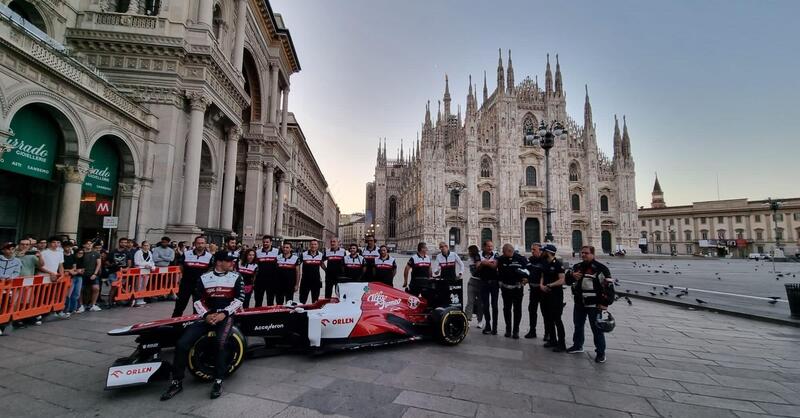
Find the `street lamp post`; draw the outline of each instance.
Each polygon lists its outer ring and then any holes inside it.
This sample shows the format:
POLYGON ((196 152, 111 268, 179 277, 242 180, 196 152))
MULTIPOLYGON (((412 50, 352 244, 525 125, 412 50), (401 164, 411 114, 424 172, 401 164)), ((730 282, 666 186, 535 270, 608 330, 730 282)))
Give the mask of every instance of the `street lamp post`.
POLYGON ((545 212, 546 218, 546 227, 545 242, 553 242, 552 227, 552 219, 551 215, 553 211, 550 204, 550 179, 549 156, 550 149, 554 147, 556 139, 566 140, 568 132, 560 122, 554 120, 549 123, 541 122, 536 131, 531 127, 525 131, 525 143, 538 144, 545 152, 545 166, 546 188, 545 192, 546 202, 545 212))
POLYGON ((776 249, 780 248, 777 219, 777 212, 784 203, 770 198, 772 197, 768 198, 766 203, 773 214, 773 224, 775 236, 775 249, 773 249, 772 257, 773 273, 777 272, 776 271, 775 264, 776 253, 776 249))

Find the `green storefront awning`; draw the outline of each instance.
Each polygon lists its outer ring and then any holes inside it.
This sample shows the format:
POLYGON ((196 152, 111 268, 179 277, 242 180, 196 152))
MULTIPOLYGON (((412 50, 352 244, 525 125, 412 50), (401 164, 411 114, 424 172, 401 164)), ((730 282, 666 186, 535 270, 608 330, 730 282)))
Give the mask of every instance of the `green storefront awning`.
POLYGON ((83 185, 83 190, 105 195, 112 196, 116 190, 119 164, 119 157, 115 146, 109 138, 101 137, 92 148, 90 155, 91 162, 89 167, 89 171, 85 178, 83 185))
POLYGON ((47 180, 52 180, 56 157, 58 150, 58 142, 60 135, 60 128, 46 114, 32 106, 28 106, 19 110, 14 116, 10 125, 13 134, 7 142, 14 148, 2 154, 0 161, 0 169, 9 171, 36 178, 47 180))

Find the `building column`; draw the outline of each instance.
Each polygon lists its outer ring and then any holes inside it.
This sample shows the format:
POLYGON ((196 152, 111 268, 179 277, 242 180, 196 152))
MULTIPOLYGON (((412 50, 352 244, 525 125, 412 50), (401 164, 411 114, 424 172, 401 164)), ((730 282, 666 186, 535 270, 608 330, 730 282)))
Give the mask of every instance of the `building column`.
POLYGON ((288 103, 289 87, 287 86, 283 91, 282 113, 281 120, 281 127, 280 131, 281 133, 281 137, 286 138, 287 133, 288 115, 288 103))
POLYGON ((59 166, 58 169, 63 173, 64 181, 64 186, 57 221, 57 235, 66 235, 73 239, 77 238, 78 223, 79 219, 82 185, 88 170, 88 163, 81 161, 76 164, 59 166))
POLYGON ((206 25, 210 28, 214 27, 213 26, 213 14, 214 0, 199 0, 198 23, 206 25))
POLYGON ((202 139, 204 127, 204 116, 205 110, 210 103, 209 98, 202 93, 198 92, 187 92, 187 97, 190 101, 191 110, 189 136, 185 152, 186 160, 184 168, 184 178, 181 211, 180 224, 192 226, 196 225, 198 192, 199 188, 202 144, 202 139))
POLYGON ((286 188, 286 184, 285 173, 281 178, 278 183, 278 194, 276 214, 275 227, 274 231, 276 236, 281 236, 283 232, 283 219, 285 196, 286 188))
POLYGON ((268 123, 276 123, 278 102, 278 67, 277 63, 272 63, 270 67, 270 81, 271 85, 270 90, 270 99, 269 116, 268 123))
POLYGON ((118 214, 120 219, 118 232, 121 233, 117 236, 135 237, 138 236, 137 226, 139 213, 139 205, 142 189, 140 180, 134 178, 120 183, 119 196, 118 200, 119 204, 118 214))
POLYGON ((221 219, 220 228, 228 230, 232 230, 235 188, 238 144, 242 131, 240 127, 234 126, 228 132, 228 140, 226 146, 226 153, 223 184, 221 219))
POLYGON ((261 213, 261 196, 263 184, 263 164, 260 156, 250 155, 247 160, 247 170, 245 188, 247 197, 244 204, 243 235, 243 241, 252 244, 256 241, 256 234, 259 230, 259 220, 261 213))
POLYGON ((240 73, 242 68, 245 34, 247 11, 247 0, 237 0, 236 7, 236 26, 235 39, 231 62, 235 69, 240 73))
POLYGON ((271 163, 265 163, 266 171, 265 187, 264 196, 262 229, 265 234, 270 234, 274 231, 273 227, 272 206, 272 201, 274 190, 274 165, 271 163))

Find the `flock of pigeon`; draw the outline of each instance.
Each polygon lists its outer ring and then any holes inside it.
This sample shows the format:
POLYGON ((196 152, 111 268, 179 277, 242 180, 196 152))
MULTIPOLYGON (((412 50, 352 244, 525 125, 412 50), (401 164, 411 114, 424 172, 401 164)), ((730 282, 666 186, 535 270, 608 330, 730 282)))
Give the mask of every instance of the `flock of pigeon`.
MULTIPOLYGON (((671 284, 665 286, 652 286, 652 290, 645 292, 651 297, 675 295, 674 297, 680 299, 689 295, 689 287, 677 288, 671 284)), ((652 265, 642 262, 632 261, 633 267, 641 269, 651 274, 671 274, 679 275, 683 274, 680 270, 678 264, 673 264, 672 271, 666 270, 663 264, 656 265, 652 265)), ((785 273, 777 272, 775 276, 776 281, 782 278, 787 277, 797 278, 797 273, 785 273)), ((774 305, 782 298, 779 296, 769 296, 767 303, 774 305)), ((703 299, 695 298, 697 305, 704 305, 709 303, 703 299)), ((640 292, 637 290, 625 289, 625 293, 638 295, 640 292)), ((713 276, 720 281, 724 279, 718 271, 713 276)), ((629 306, 633 304, 628 296, 620 296, 625 299, 629 306)), ((755 265, 754 272, 758 272, 758 265, 755 265)), ((615 284, 619 285, 618 279, 615 284)), ((687 267, 692 265, 687 263, 687 267)), ((620 299, 619 295, 616 299, 620 299)))

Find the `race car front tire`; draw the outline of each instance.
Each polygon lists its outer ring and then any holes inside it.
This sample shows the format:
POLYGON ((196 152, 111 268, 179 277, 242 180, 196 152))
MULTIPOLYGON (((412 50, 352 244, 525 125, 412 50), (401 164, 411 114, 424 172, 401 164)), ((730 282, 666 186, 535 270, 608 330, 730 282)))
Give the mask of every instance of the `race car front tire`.
MULTIPOLYGON (((201 381, 210 381, 214 378, 215 360, 218 351, 215 346, 215 331, 210 331, 196 340, 189 351, 188 368, 191 374, 201 381)), ((228 359, 226 375, 230 376, 239 368, 244 358, 247 345, 246 339, 242 332, 234 326, 226 343, 226 348, 228 359)))
POLYGON ((462 342, 466 338, 469 328, 469 322, 464 312, 456 307, 448 307, 444 308, 437 308, 432 314, 432 325, 434 336, 439 343, 446 345, 456 345, 462 342))

